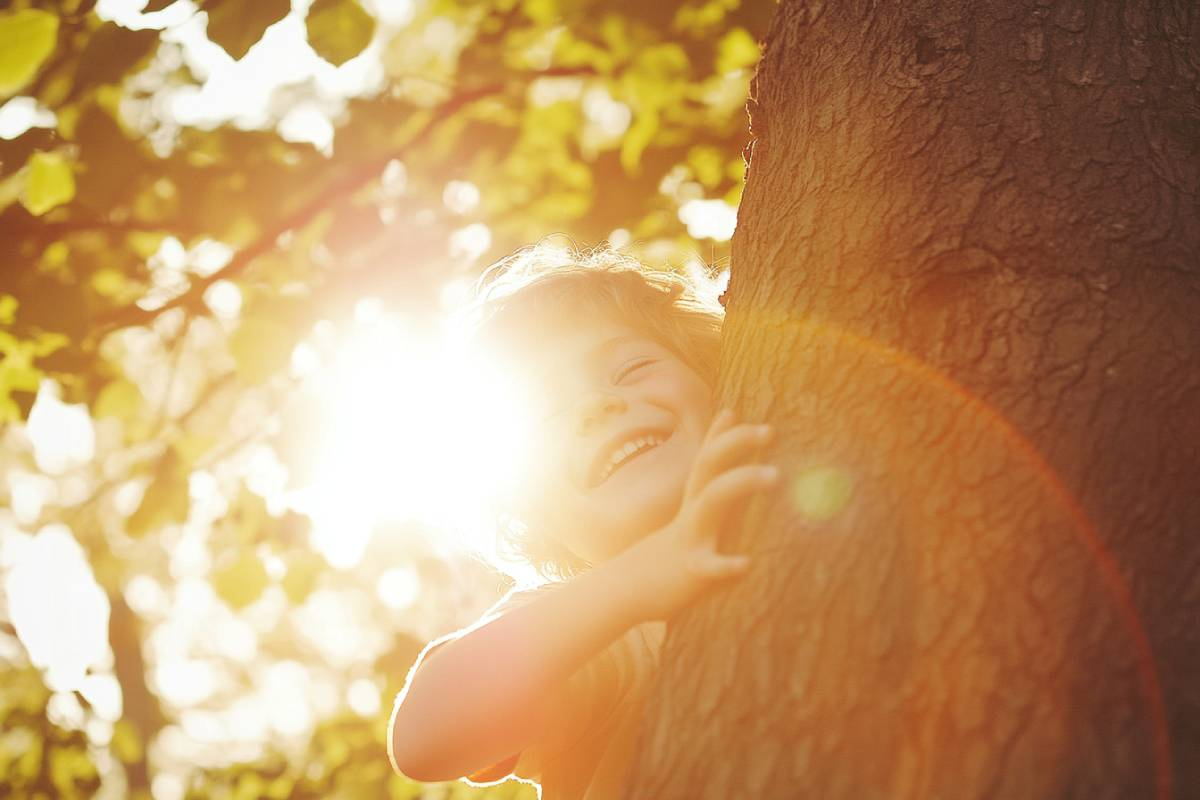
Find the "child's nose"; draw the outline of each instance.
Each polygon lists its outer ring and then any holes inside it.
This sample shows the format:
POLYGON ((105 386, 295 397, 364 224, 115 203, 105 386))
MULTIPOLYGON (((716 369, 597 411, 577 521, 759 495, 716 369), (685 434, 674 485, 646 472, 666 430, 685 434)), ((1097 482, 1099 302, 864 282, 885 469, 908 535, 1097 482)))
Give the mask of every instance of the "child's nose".
POLYGON ((582 436, 591 432, 594 425, 598 424, 604 416, 621 412, 625 407, 625 401, 617 395, 609 393, 594 393, 584 401, 579 420, 578 431, 582 436))

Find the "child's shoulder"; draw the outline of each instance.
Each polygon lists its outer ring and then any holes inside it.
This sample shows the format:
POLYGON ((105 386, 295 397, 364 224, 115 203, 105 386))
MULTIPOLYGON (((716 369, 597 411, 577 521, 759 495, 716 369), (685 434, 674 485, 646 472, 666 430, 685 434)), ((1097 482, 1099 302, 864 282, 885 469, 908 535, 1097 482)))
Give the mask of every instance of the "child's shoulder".
POLYGON ((561 583, 549 582, 536 585, 518 585, 513 587, 503 596, 484 612, 482 616, 486 618, 508 611, 545 594, 561 586, 561 583))

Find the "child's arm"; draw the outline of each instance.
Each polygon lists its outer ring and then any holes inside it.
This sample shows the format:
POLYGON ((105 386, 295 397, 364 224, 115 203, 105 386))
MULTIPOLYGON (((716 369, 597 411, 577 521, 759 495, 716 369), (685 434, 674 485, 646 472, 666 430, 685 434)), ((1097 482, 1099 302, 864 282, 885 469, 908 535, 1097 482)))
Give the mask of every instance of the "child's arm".
POLYGON ((552 734, 553 710, 567 700, 568 679, 592 657, 638 622, 668 618, 693 601, 715 580, 744 574, 748 559, 715 552, 718 525, 738 501, 774 482, 759 466, 744 463, 768 438, 758 426, 732 424, 732 415, 719 415, 697 455, 679 514, 672 522, 611 559, 454 640, 444 643, 418 667, 392 713, 389 749, 394 768, 411 778, 423 781, 451 780, 495 764, 552 734))
POLYGON ((391 720, 391 751, 394 764, 405 776, 422 781, 449 780, 463 776, 507 758, 546 736, 552 709, 562 702, 567 679, 592 656, 642 620, 637 607, 637 595, 617 557, 545 593, 452 641, 445 642, 417 668, 391 720))

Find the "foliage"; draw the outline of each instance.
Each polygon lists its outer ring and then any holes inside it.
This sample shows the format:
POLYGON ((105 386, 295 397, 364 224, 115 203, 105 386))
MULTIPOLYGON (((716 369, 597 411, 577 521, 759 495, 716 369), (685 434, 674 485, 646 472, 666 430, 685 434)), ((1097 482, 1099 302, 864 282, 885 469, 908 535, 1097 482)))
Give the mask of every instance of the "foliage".
POLYGON ((82 732, 64 729, 50 720, 47 705, 51 695, 44 687, 36 670, 26 668, 7 671, 0 687, 0 750, 0 775, 4 776, 5 796, 34 796, 40 792, 45 797, 82 798, 91 796, 99 786, 99 773, 86 751, 86 739, 82 732))
MULTIPOLYGON (((187 800, 205 800, 212 797, 255 798, 301 798, 307 800, 322 800, 326 798, 388 798, 395 800, 417 800, 431 794, 431 785, 419 783, 394 773, 386 760, 379 758, 385 747, 381 724, 368 728, 352 717, 338 717, 323 721, 314 733, 304 762, 295 763, 276 751, 252 764, 239 764, 232 767, 197 774, 188 789, 187 800)), ((440 784, 445 793, 433 795, 448 800, 533 800, 538 796, 533 786, 515 780, 491 786, 477 788, 461 782, 440 784)))
POLYGON ((33 77, 54 48, 59 19, 55 14, 35 9, 23 9, 9 12, 0 16, 0 87, 0 95, 9 96, 23 88, 33 77))
MULTIPOLYGON (((113 607, 111 664, 92 668, 121 682, 122 712, 111 720, 84 700, 85 728, 68 730, 46 717, 48 697, 83 697, 78 689, 47 689, 24 657, 5 651, 2 795, 86 796, 106 762, 137 795, 162 773, 183 777, 192 796, 417 796, 417 789, 389 773, 382 749, 388 706, 431 626, 414 607, 397 618, 371 591, 388 559, 414 565, 431 607, 455 603, 453 618, 462 624, 491 597, 466 601, 444 588, 449 573, 417 534, 365 560, 360 572, 333 569, 311 549, 307 515, 269 505, 245 464, 252 457, 288 458, 295 434, 276 415, 294 386, 292 355, 319 320, 346 320, 364 296, 430 325, 448 283, 473 276, 482 264, 557 230, 587 244, 617 234, 634 240, 630 250, 658 263, 723 257, 729 236, 702 243, 688 236, 677 211, 689 199, 740 200, 747 83, 774 3, 703 0, 667 4, 573 0, 421 0, 405 19, 368 0, 148 2, 142 13, 103 20, 90 0, 17 1, 0 15, 0 116, 36 108, 40 120, 0 143, 0 458, 0 552, 12 553, 46 523, 67 523, 113 607), (216 743, 191 767, 168 744, 195 731, 199 712, 233 707, 254 682, 250 665, 293 663, 344 692, 352 680, 374 682, 383 700, 378 714, 332 711, 270 752, 216 743), (179 633, 184 597, 218 597, 212 617, 231 630, 255 631, 243 665, 228 654, 229 633, 212 633, 204 659, 228 679, 202 699, 169 698, 161 641, 179 633), (224 96, 206 70, 251 62, 294 23, 324 63, 298 78, 285 78, 260 102, 235 111, 203 110, 224 96), (298 634, 298 619, 332 595, 360 604, 391 658, 339 664, 298 634), (45 379, 54 382, 66 410, 83 403, 96 436, 93 451, 64 466, 47 465, 23 432, 45 379), (203 68, 183 34, 191 24, 222 50, 203 68), (478 203, 446 203, 449 182, 478 187, 478 203), (461 235, 472 225, 485 225, 490 238, 467 248, 461 235)), ((512 784, 485 790, 456 785, 454 796, 526 797, 512 784)))

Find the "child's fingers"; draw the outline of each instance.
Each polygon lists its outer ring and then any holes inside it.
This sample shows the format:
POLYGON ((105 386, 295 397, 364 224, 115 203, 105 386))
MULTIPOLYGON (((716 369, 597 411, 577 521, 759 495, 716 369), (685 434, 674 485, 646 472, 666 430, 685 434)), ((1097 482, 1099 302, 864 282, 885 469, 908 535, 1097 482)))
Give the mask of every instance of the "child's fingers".
POLYGON ((716 436, 698 453, 692 470, 688 489, 697 492, 717 475, 731 468, 737 463, 746 461, 758 453, 773 438, 773 428, 767 425, 740 424, 726 430, 716 436))
POLYGON ((738 467, 721 474, 704 487, 697 498, 695 525, 696 533, 707 538, 715 535, 725 517, 737 503, 748 498, 755 491, 771 488, 779 481, 779 468, 773 465, 753 464, 738 467))
POLYGON ((735 416, 731 409, 723 408, 716 413, 710 423, 699 446, 697 459, 691 466, 685 489, 685 496, 691 496, 705 485, 697 479, 697 464, 700 455, 704 454, 714 439, 733 424, 735 416))
POLYGON ((702 447, 722 432, 731 426, 735 420, 735 415, 732 409, 725 408, 717 412, 714 416, 705 435, 702 443, 702 447))

